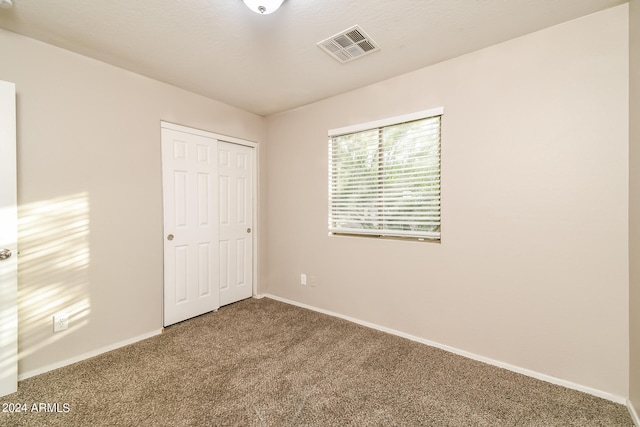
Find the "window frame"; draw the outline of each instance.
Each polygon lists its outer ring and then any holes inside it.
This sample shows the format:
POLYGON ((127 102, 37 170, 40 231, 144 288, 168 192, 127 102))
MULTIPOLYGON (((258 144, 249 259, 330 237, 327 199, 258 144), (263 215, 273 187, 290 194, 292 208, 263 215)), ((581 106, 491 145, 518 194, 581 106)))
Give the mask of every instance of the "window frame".
MULTIPOLYGON (((332 188, 334 179, 332 175, 332 139, 338 137, 366 131, 376 130, 380 131, 384 128, 389 126, 400 125, 404 123, 437 117, 440 117, 439 132, 439 141, 438 146, 439 154, 438 180, 441 184, 442 171, 441 156, 442 117, 444 113, 444 106, 393 117, 332 129, 328 131, 328 147, 329 151, 328 156, 328 227, 330 236, 344 236, 367 237, 419 241, 441 242, 441 231, 435 232, 431 236, 427 235, 418 235, 399 231, 391 232, 388 230, 380 233, 376 233, 377 230, 370 230, 359 232, 355 229, 347 231, 335 231, 332 226, 332 213, 333 209, 332 198, 332 188)), ((441 222, 441 192, 438 201, 440 203, 439 216, 438 220, 441 222)))

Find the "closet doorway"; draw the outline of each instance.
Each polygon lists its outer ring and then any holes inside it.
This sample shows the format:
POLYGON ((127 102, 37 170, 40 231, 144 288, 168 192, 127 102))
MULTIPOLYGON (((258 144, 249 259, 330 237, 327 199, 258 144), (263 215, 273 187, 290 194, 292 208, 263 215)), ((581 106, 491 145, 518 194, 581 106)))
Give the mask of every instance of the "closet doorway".
POLYGON ((216 309, 222 306, 250 297, 254 294, 254 257, 255 237, 254 214, 255 208, 256 144, 251 142, 163 122, 161 128, 163 177, 164 249, 163 324, 167 326, 216 309))

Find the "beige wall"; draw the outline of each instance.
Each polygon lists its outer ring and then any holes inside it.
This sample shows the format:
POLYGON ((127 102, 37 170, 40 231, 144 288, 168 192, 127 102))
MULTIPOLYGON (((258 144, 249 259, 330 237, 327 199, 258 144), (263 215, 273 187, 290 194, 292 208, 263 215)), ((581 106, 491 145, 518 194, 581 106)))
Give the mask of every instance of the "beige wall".
POLYGON ((630 226, 630 303, 629 307, 630 315, 630 380, 629 399, 635 410, 636 414, 640 414, 640 262, 640 124, 640 0, 631 0, 629 5, 630 11, 630 105, 630 214, 629 222, 630 226))
POLYGON ((168 121, 259 142, 264 141, 265 119, 194 94, 0 29, 0 79, 16 82, 18 111, 18 197, 20 213, 20 329, 20 373, 30 372, 108 346, 159 330, 162 326, 162 204, 160 138, 160 120, 168 121), (61 308, 72 312, 70 331, 53 335, 51 316, 61 308))
POLYGON ((267 118, 269 200, 267 212, 269 235, 267 261, 269 265, 267 293, 345 315, 621 397, 627 396, 628 388, 628 20, 627 4, 285 113, 267 118), (327 236, 327 130, 439 106, 444 106, 442 150, 442 240, 441 244, 327 236), (317 276, 318 287, 298 285, 300 273, 317 276))

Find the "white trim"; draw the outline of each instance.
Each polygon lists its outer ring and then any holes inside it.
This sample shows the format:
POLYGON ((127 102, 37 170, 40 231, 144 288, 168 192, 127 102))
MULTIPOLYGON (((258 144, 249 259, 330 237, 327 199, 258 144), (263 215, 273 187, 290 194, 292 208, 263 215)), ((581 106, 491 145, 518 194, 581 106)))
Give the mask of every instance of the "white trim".
POLYGON ((339 235, 348 234, 360 236, 374 236, 389 237, 412 238, 426 240, 424 239, 440 241, 441 237, 440 233, 430 232, 409 231, 399 230, 389 230, 367 229, 341 228, 339 227, 329 227, 329 235, 339 235))
POLYGON ((586 386, 578 384, 534 371, 509 364, 462 350, 446 345, 422 338, 351 317, 287 299, 270 294, 264 294, 263 296, 268 298, 342 319, 367 327, 414 341, 423 344, 441 349, 464 357, 485 363, 514 372, 557 385, 567 388, 579 391, 623 405, 627 403, 626 398, 586 386))
POLYGON ((626 403, 627 408, 634 423, 636 427, 640 427, 640 417, 633 404, 630 400, 627 400, 626 403))
POLYGON ((208 131, 193 128, 172 123, 163 121, 161 121, 161 128, 173 130, 185 133, 187 133, 214 139, 222 141, 251 147, 255 148, 259 145, 255 142, 251 141, 220 134, 215 133, 208 131))
POLYGON ((437 107, 431 109, 407 114, 399 116, 353 125, 343 127, 329 130, 327 136, 332 137, 376 128, 386 126, 437 116, 444 114, 444 107, 437 107))
POLYGON ((255 144, 252 151, 253 157, 253 208, 253 222, 252 226, 253 230, 253 252, 252 256, 253 266, 253 283, 252 296, 257 295, 259 290, 258 283, 259 279, 258 274, 258 257, 260 240, 259 237, 259 219, 260 219, 258 207, 259 207, 259 172, 260 174, 259 165, 259 145, 255 144))
POLYGON ((62 361, 19 374, 17 379, 20 381, 38 375, 73 364, 99 355, 137 342, 158 335, 162 333, 162 328, 151 332, 116 343, 102 347, 62 361))

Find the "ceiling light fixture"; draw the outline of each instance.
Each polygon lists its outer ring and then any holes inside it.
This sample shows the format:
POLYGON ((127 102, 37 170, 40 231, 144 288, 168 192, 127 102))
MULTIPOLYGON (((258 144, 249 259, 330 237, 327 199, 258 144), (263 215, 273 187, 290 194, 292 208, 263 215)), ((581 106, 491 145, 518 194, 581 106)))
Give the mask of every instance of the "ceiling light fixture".
POLYGON ((8 9, 13 7, 13 1, 11 0, 0 0, 0 8, 8 9))
POLYGON ((284 0, 243 0, 246 6, 254 12, 263 15, 270 14, 276 11, 282 4, 284 0))

